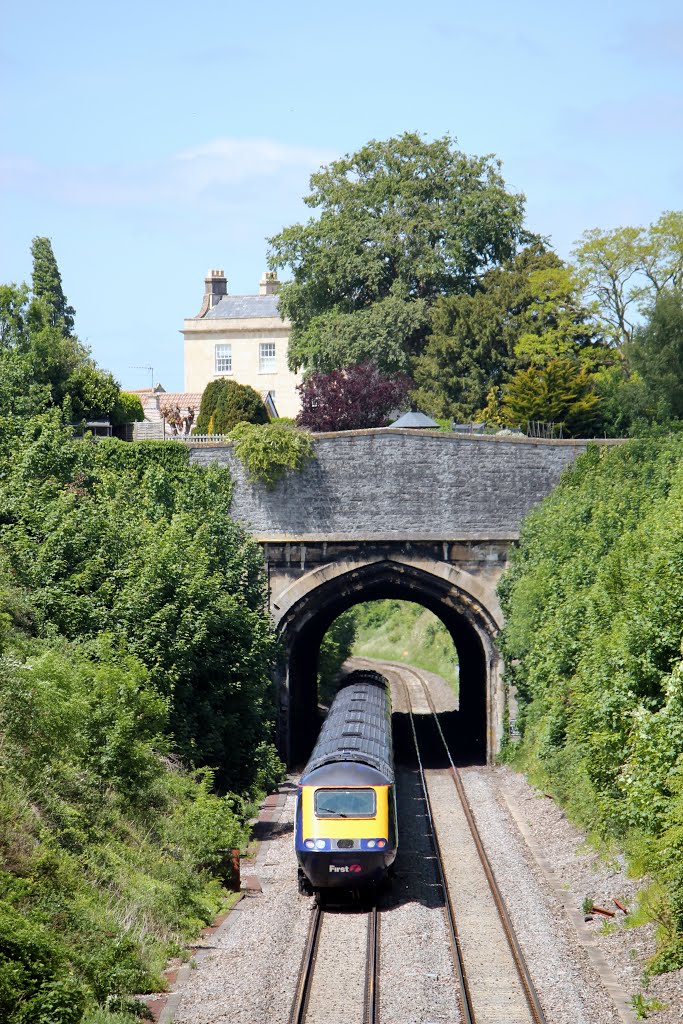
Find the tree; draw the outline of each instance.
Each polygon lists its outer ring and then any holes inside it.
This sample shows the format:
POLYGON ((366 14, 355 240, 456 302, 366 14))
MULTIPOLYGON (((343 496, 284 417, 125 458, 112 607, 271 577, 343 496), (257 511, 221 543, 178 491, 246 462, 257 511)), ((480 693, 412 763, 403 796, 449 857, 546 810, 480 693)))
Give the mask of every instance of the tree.
POLYGON ((660 418, 683 418, 683 290, 670 288, 660 292, 651 308, 648 321, 636 330, 629 352, 629 362, 642 378, 651 399, 660 409, 660 418))
POLYGON ((298 387, 301 396, 302 408, 296 423, 311 430, 320 432, 379 427, 386 425, 388 414, 406 401, 411 382, 405 375, 397 374, 390 375, 384 374, 373 363, 364 363, 341 370, 334 370, 329 373, 311 372, 298 387))
POLYGON ((525 428, 528 422, 538 421, 560 425, 572 436, 581 436, 592 430, 598 414, 599 396, 594 392, 589 374, 567 358, 551 360, 541 367, 534 366, 518 370, 503 390, 501 406, 501 419, 508 426, 525 428))
POLYGON ((75 309, 68 304, 62 288, 62 280, 49 237, 35 237, 32 242, 33 270, 32 283, 33 293, 36 298, 44 301, 48 314, 48 324, 53 327, 59 327, 65 336, 71 336, 73 332, 75 309))
POLYGON ((683 287, 683 212, 670 211, 662 214, 658 221, 648 227, 622 227, 606 231, 596 228, 586 231, 575 248, 573 254, 590 290, 598 301, 600 316, 620 351, 633 339, 637 313, 654 300, 658 294, 668 287, 679 288, 683 287))
POLYGON ((484 275, 474 293, 439 298, 431 312, 431 333, 423 353, 416 361, 414 373, 417 387, 413 397, 417 404, 431 414, 468 421, 479 417, 491 390, 500 389, 518 368, 533 362, 538 364, 569 352, 592 351, 599 341, 590 310, 584 304, 576 278, 555 253, 536 243, 484 275))
POLYGON ((317 218, 289 227, 270 239, 269 263, 272 269, 290 267, 294 278, 280 290, 280 312, 294 323, 288 350, 291 367, 328 371, 370 359, 387 371, 409 370, 411 356, 421 353, 428 331, 428 310, 439 296, 470 291, 483 272, 511 256, 527 236, 523 230, 524 196, 508 191, 495 157, 470 157, 455 148, 455 142, 448 136, 429 142, 412 132, 381 142, 371 141, 357 152, 332 163, 311 176, 307 206, 320 212, 317 218))
POLYGON ((86 420, 106 419, 113 413, 120 395, 120 388, 111 373, 99 369, 90 362, 77 367, 71 374, 65 384, 65 400, 68 396, 72 416, 75 421, 86 420))
POLYGON ((239 422, 260 423, 268 423, 268 415, 265 405, 259 394, 251 387, 226 378, 220 378, 209 383, 203 392, 195 429, 197 434, 210 434, 229 433, 239 422))
POLYGON ((144 410, 140 398, 136 395, 129 392, 120 391, 111 414, 111 421, 113 425, 120 426, 129 423, 144 421, 144 410))

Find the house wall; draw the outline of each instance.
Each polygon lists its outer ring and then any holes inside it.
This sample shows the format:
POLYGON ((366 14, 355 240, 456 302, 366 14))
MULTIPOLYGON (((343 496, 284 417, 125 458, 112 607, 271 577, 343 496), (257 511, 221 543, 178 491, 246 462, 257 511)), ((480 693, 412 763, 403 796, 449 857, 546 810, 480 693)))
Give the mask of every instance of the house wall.
POLYGON ((184 387, 186 392, 202 392, 209 382, 219 377, 230 377, 261 392, 270 391, 274 393, 274 402, 280 416, 295 417, 301 408, 296 385, 301 381, 301 373, 293 374, 286 363, 290 325, 278 317, 246 319, 187 319, 184 324, 184 387), (259 342, 274 342, 276 346, 276 373, 262 373, 259 369, 259 342), (232 373, 217 373, 215 367, 215 345, 229 342, 232 347, 232 373))

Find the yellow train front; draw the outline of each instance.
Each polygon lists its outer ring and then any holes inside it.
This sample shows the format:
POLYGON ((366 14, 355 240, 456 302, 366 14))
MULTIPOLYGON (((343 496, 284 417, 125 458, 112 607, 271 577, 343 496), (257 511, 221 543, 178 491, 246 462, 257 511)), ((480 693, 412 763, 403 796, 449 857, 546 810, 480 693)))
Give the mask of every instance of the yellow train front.
POLYGON ((355 889, 384 883, 397 853, 396 807, 391 726, 391 700, 386 680, 376 672, 354 672, 336 696, 321 730, 318 741, 300 780, 296 813, 295 846, 299 867, 298 871, 299 891, 307 893, 335 888, 355 889))

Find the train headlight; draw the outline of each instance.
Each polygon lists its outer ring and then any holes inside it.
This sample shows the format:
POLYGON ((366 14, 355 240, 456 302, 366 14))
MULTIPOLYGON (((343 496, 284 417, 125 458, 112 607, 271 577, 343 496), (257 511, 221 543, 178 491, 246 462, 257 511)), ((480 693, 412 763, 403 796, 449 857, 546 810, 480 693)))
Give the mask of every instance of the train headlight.
POLYGON ((383 849, 387 844, 387 840, 383 838, 375 838, 371 839, 361 839, 361 850, 368 850, 383 849))
POLYGON ((307 849, 313 849, 315 848, 315 844, 314 840, 310 839, 306 839, 308 840, 305 840, 304 845, 307 849))
POLYGON ((318 850, 324 850, 326 847, 326 841, 323 839, 320 839, 316 840, 315 845, 318 850))

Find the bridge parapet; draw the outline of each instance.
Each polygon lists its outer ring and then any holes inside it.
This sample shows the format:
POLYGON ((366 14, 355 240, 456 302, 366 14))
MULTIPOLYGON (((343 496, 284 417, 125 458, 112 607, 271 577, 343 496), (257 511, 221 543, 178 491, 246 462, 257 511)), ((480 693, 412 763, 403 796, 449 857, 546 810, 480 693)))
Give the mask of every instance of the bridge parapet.
POLYGON ((261 485, 250 484, 230 445, 191 448, 191 461, 196 464, 220 463, 229 466, 235 482, 233 514, 260 539, 353 538, 368 537, 407 540, 429 539, 508 538, 516 535, 523 517, 558 483, 562 472, 590 442, 578 440, 547 440, 511 437, 462 436, 428 431, 380 429, 316 435, 315 458, 302 471, 289 474, 270 491, 261 485))

